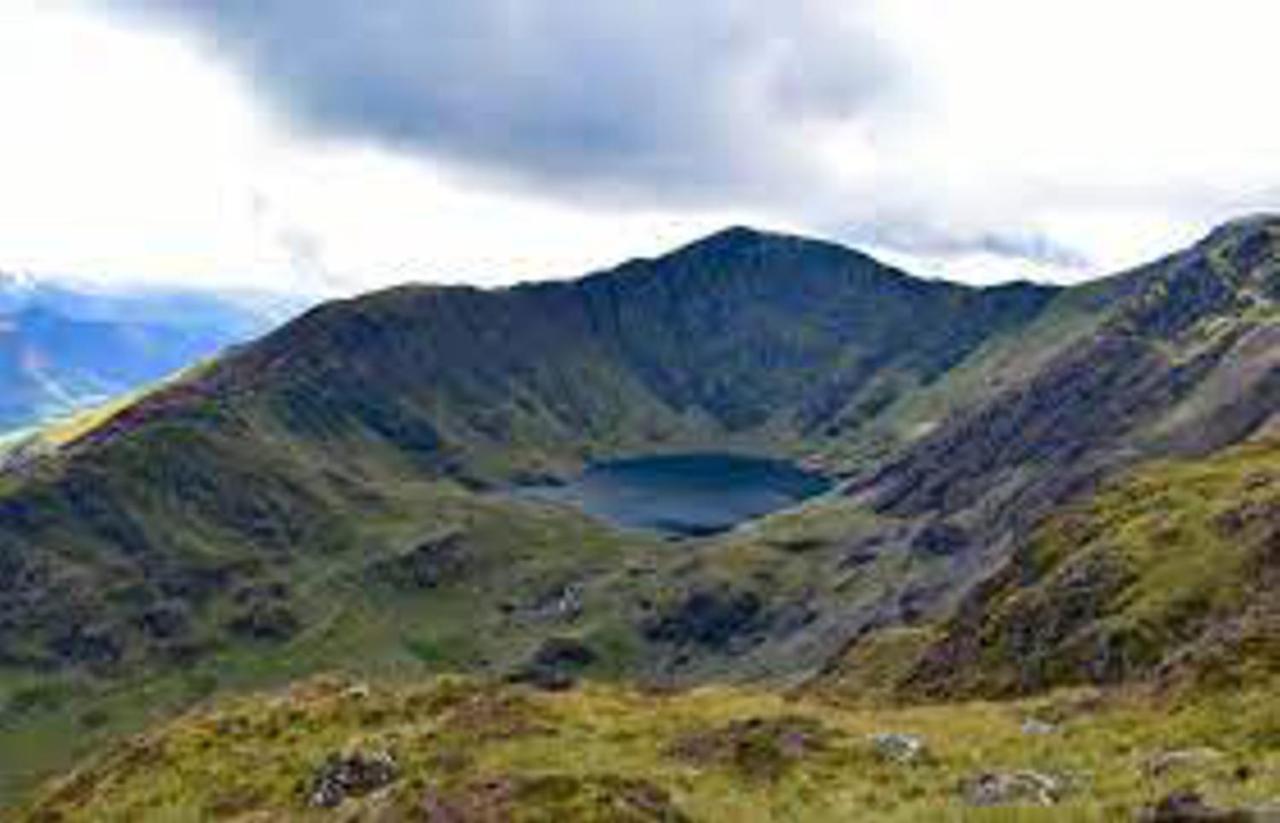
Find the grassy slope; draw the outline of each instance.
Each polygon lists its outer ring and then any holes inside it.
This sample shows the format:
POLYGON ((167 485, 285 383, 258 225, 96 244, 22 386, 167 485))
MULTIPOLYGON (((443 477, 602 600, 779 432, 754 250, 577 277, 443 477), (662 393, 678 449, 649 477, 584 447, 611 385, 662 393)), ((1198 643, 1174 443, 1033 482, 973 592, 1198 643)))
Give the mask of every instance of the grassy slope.
MULTIPOLYGON (((597 657, 583 673, 597 679, 687 684, 712 680, 790 685, 810 677, 849 639, 849 633, 909 581, 944 580, 947 561, 894 553, 866 555, 857 545, 898 524, 865 511, 834 495, 727 535, 675 546, 645 536, 613 532, 566 510, 476 494, 448 480, 428 481, 386 472, 376 476, 377 501, 361 503, 363 515, 319 544, 280 549, 270 563, 250 563, 253 543, 226 543, 203 567, 232 569, 215 595, 190 606, 187 626, 175 637, 156 638, 138 628, 138 618, 164 603, 165 568, 123 576, 105 591, 78 591, 88 631, 118 617, 124 632, 121 661, 50 676, 19 665, 0 668, 0 796, 17 797, 39 779, 123 734, 132 733, 209 694, 283 682, 319 670, 341 668, 379 679, 458 671, 504 674, 522 665, 546 638, 573 637, 597 657), (467 560, 429 587, 375 572, 419 545, 447 535, 460 535, 467 560), (235 632, 230 622, 265 605, 286 610, 296 628, 259 638, 235 632), (573 613, 560 612, 558 602, 570 586, 581 593, 573 613), (187 643, 200 649, 191 657, 173 656, 187 643), (265 598, 262 592, 287 582, 284 594, 265 598)), ((298 463, 273 462, 271 477, 287 477, 334 505, 355 506, 324 482, 329 458, 317 453, 298 463)), ((63 630, 69 619, 52 610, 27 632, 63 630)), ((152 518, 176 516, 167 503, 160 502, 152 518)), ((91 545, 70 554, 95 557, 91 545)), ((118 474, 127 489, 144 487, 118 474)), ((253 486, 253 472, 238 482, 253 486)))
MULTIPOLYGON (((377 501, 354 526, 344 523, 324 537, 261 562, 250 543, 240 547, 220 536, 206 544, 184 523, 190 552, 208 551, 181 564, 181 569, 203 568, 211 575, 212 593, 187 600, 166 596, 170 566, 118 568, 111 588, 79 590, 72 571, 65 586, 83 610, 58 619, 58 602, 35 601, 33 612, 10 619, 31 621, 18 635, 61 637, 69 625, 86 624, 82 636, 111 636, 118 644, 118 658, 56 672, 35 673, 26 664, 0 667, 0 797, 10 796, 50 770, 62 769, 87 750, 217 690, 281 682, 320 669, 343 666, 373 674, 503 670, 527 656, 541 638, 558 631, 591 632, 589 617, 569 623, 549 605, 568 584, 621 568, 625 560, 638 561, 667 547, 642 537, 623 538, 573 513, 481 497, 446 481, 424 481, 383 476, 377 501), (414 576, 413 547, 456 537, 460 557, 443 561, 436 583, 414 576), (178 627, 160 637, 142 628, 147 614, 177 613, 178 627), (252 629, 236 621, 255 613, 267 616, 252 629), (95 633, 100 625, 117 625, 119 631, 95 633)), ((92 545, 62 544, 62 552, 93 562, 92 545)), ((612 665, 607 644, 601 644, 601 669, 612 665)), ((272 498, 269 491, 254 501, 291 500, 289 496, 272 498)), ((295 473, 292 480, 316 482, 312 476, 295 473)))
POLYGON ((381 792, 347 800, 341 810, 348 819, 402 819, 430 803, 469 820, 878 820, 891 821, 1130 820, 1134 810, 1172 790, 1193 787, 1219 803, 1259 803, 1280 793, 1280 726, 1266 685, 1191 703, 1136 701, 1122 694, 1060 693, 1025 702, 905 708, 844 707, 809 699, 716 687, 666 697, 599 685, 552 695, 455 679, 373 687, 333 677, 301 683, 285 692, 231 700, 203 708, 119 747, 45 791, 30 811, 67 820, 203 819, 264 814, 271 819, 307 817, 307 792, 323 762, 333 754, 391 752, 400 776, 381 792), (967 807, 959 787, 980 773, 1029 769, 1055 777, 1066 788, 1054 809, 967 807), (868 737, 885 731, 922 735, 929 754, 914 764, 900 764, 880 758, 868 737), (1167 751, 1214 748, 1209 759, 1153 776, 1146 764, 1167 751), (1029 735, 1021 729, 1027 717, 1057 724, 1052 734, 1029 735))
POLYGON ((1280 444, 1262 442, 1234 448, 1206 460, 1169 461, 1148 465, 1042 524, 1027 548, 974 593, 915 675, 915 688, 934 694, 1010 693, 1084 682, 1110 682, 1140 678, 1187 679, 1221 686, 1247 684, 1280 672, 1280 552, 1280 444))

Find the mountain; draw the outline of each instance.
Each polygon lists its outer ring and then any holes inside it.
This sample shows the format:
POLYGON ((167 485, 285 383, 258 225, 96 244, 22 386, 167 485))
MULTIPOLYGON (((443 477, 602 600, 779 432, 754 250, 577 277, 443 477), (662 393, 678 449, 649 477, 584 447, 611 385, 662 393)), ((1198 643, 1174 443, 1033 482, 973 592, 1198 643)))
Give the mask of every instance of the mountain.
POLYGON ((564 470, 592 458, 625 452, 733 443, 786 450, 836 437, 903 386, 931 382, 983 342, 1031 322, 1056 292, 1026 285, 983 290, 918 281, 833 245, 734 230, 656 261, 639 262, 574 283, 526 286, 500 292, 411 286, 322 307, 186 379, 155 390, 20 479, 0 503, 0 555, 9 574, 0 633, 0 658, 29 666, 126 665, 153 649, 169 649, 175 638, 151 631, 147 615, 161 604, 202 614, 204 595, 222 596, 280 564, 281 578, 297 578, 290 566, 354 550, 354 523, 395 506, 385 498, 398 485, 456 480, 472 490, 508 478, 564 470))
MULTIPOLYGON (((408 286, 321 306, 257 341, 144 395, 47 456, 0 474, 0 718, 0 758, 22 752, 28 772, 9 777, 14 788, 128 729, 208 695, 334 668, 399 676, 455 671, 558 686, 583 675, 665 687, 728 681, 753 688, 797 687, 845 700, 851 687, 901 698, 1023 694, 1045 687, 1144 679, 1215 627, 1254 616, 1251 592, 1188 623, 1182 606, 1134 619, 1163 621, 1142 661, 1095 677, 1076 639, 1101 637, 1128 612, 1129 594, 1178 580, 1187 569, 1142 547, 1113 561, 1123 585, 1099 585, 1085 616, 1024 605, 1062 601, 1078 580, 1073 507, 1098 506, 1083 558, 1115 551, 1115 528, 1144 547, 1154 542, 1110 514, 1126 473, 1183 460, 1189 477, 1273 428, 1280 221, 1260 217, 1223 226, 1194 247, 1125 274, 1066 290, 1020 283, 985 290, 916 279, 854 251, 817 241, 734 228, 666 255, 572 281, 493 290, 408 286), (569 475, 589 461, 636 453, 737 449, 802 459, 842 477, 841 491, 726 534, 676 545, 503 493, 512 482, 569 475)), ((1208 565, 1236 539, 1192 545, 1208 565)), ((1203 528, 1193 495, 1184 527, 1194 536, 1203 528)), ((1248 540, 1266 547, 1264 527, 1248 522, 1248 540)), ((1244 573, 1222 578, 1223 590, 1239 589, 1244 573)))
POLYGON ((277 315, 275 309, 196 293, 137 290, 112 293, 72 288, 0 274, 0 431, 30 426, 48 417, 71 412, 145 385, 210 356, 230 344, 244 341, 267 329, 277 315))
POLYGON ((416 452, 426 443, 461 468, 479 475, 542 470, 566 459, 575 464, 590 453, 731 440, 764 445, 829 439, 909 387, 930 382, 988 339, 1029 322, 1048 302, 1055 290, 1026 284, 982 290, 916 280, 835 245, 738 229, 725 232, 656 261, 636 261, 577 282, 530 285, 497 292, 460 288, 407 287, 324 307, 230 360, 203 381, 200 390, 221 395, 269 394, 273 413, 304 434, 332 436, 353 430, 416 452))

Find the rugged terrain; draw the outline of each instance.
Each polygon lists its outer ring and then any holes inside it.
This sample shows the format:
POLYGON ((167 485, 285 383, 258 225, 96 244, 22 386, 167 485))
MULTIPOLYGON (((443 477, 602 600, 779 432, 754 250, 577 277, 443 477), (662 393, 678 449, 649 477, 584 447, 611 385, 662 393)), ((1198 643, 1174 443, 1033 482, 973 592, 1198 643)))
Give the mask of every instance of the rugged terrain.
MULTIPOLYGON (((1259 710, 1276 671, 1270 465, 1280 267, 1280 222, 1259 217, 1226 225, 1192 248, 1134 271, 1069 290, 1019 284, 984 290, 916 279, 835 245, 736 228, 667 255, 575 281, 491 291, 410 286, 321 307, 257 342, 84 426, 53 452, 0 475, 0 755, 10 793, 80 754, 209 695, 337 669, 394 680, 451 671, 563 690, 583 678, 623 683, 576 697, 516 697, 632 724, 633 689, 735 683, 719 696, 751 717, 778 699, 758 690, 797 690, 824 722, 854 730, 880 723, 880 712, 847 703, 1026 697, 1065 687, 1123 689, 1128 708, 1098 715, 1071 771, 1111 768, 1137 751, 1200 741, 1252 770, 1238 785, 1206 778, 1206 791, 1255 803, 1275 792, 1274 736, 1259 710), (592 458, 694 448, 741 449, 800 458, 844 478, 839 492, 720 536, 678 543, 614 531, 572 512, 501 495, 508 482, 568 474, 592 458), (1165 741, 1144 725, 1158 713, 1157 692, 1188 726, 1165 741)), ((181 753, 203 721, 197 716, 158 734, 187 741, 153 767, 172 767, 173 798, 131 783, 128 747, 58 790, 43 808, 127 816, 130 809, 212 810, 219 779, 193 795, 181 753)), ((555 802, 670 804, 699 820, 718 811, 701 797, 723 778, 640 761, 625 741, 600 731, 610 769, 555 785, 555 802)), ((893 813, 917 817, 957 798, 953 783, 978 762, 951 753, 934 772, 894 773, 893 813)), ((1031 703, 895 708, 885 723, 976 724, 1031 703)), ((441 805, 499 802, 469 784, 549 747, 539 743, 476 770, 467 763, 438 791, 441 805)), ((1076 798, 1082 809, 1131 808, 1166 785, 1117 779, 1076 798)), ((364 739, 357 728, 324 721, 314 742, 281 738, 300 763, 364 739)), ((814 773, 797 768, 798 809, 835 815, 812 794, 870 791, 876 782, 826 785, 821 757, 814 773)), ((228 813, 301 802, 280 783, 262 783, 228 813)), ((1038 743, 1009 734, 1008 767, 1036 768, 1038 743)), ((392 804, 424 802, 422 777, 383 798, 392 804)), ((527 758, 501 798, 539 782, 527 758)), ((861 738, 833 744, 838 759, 867 757, 861 738)), ((417 734, 395 717, 374 723, 380 734, 417 734)), ((651 709, 684 723, 683 697, 651 709)))

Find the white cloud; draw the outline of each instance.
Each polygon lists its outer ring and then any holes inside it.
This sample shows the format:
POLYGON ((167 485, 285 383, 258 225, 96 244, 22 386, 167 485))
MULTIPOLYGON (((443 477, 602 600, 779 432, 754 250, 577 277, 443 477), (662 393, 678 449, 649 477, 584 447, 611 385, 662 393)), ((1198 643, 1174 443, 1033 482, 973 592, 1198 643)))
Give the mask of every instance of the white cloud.
POLYGON ((541 276, 567 276, 614 262, 621 255, 655 252, 736 219, 730 209, 688 215, 633 208, 617 215, 523 194, 516 196, 452 176, 440 166, 377 149, 296 138, 256 108, 244 86, 204 60, 175 35, 126 30, 96 17, 32 4, 0 10, 0 182, 0 268, 92 279, 351 291, 411 279, 502 283, 541 276))
POLYGON ((946 4, 924 0, 903 0, 885 8, 882 23, 930 90, 914 121, 886 151, 886 185, 918 189, 955 231, 979 232, 1001 226, 1041 231, 1064 245, 1085 250, 1102 269, 1132 263, 1188 241, 1212 224, 1243 210, 1280 207, 1280 109, 1267 104, 1280 62, 1272 40, 1280 27, 1280 6, 1260 0, 1225 0, 1211 4, 1154 0, 1043 2, 980 0, 946 4))
MULTIPOLYGON (((790 185, 777 180, 778 164, 748 186, 710 176, 693 199, 686 186, 661 183, 619 199, 599 196, 617 182, 607 156, 592 155, 575 174, 575 184, 598 174, 599 186, 552 185, 547 175, 572 158, 573 133, 554 136, 554 163, 523 177, 502 165, 530 160, 505 148, 458 159, 458 146, 410 145, 303 127, 258 73, 180 33, 43 0, 3 0, 0 20, 0 267, 101 277, 348 291, 410 278, 496 283, 535 277, 568 276, 636 254, 654 253, 733 221, 837 235, 927 273, 983 281, 1031 275, 1071 279, 1132 264, 1169 250, 1241 211, 1280 207, 1280 112, 1272 103, 1280 7, 1263 0, 1221 0, 1216 3, 988 0, 866 0, 854 19, 824 27, 821 14, 839 15, 843 3, 808 2, 803 35, 764 42, 762 57, 785 104, 769 110, 768 140, 744 148, 793 155, 806 173, 790 185), (859 66, 892 67, 892 81, 868 104, 865 79, 844 76, 859 66), (835 60, 841 37, 891 57, 873 63, 835 60), (823 40, 804 61, 784 57, 821 33, 823 40)), ((759 136, 761 112, 746 100, 720 107, 696 133, 720 139, 745 123, 759 136)), ((630 176, 682 148, 680 127, 657 132, 656 155, 628 142, 630 176)), ((749 15, 752 5, 718 0, 708 7, 749 15)), ((614 106, 610 117, 646 117, 640 106, 614 106)), ((750 175, 754 164, 736 162, 716 174, 750 175)), ((594 121, 571 117, 539 121, 539 128, 594 121)), ((637 46, 626 51, 631 72, 648 54, 637 46)), ((689 157, 715 145, 699 137, 689 157)), ((663 111, 688 110, 669 100, 663 111)))

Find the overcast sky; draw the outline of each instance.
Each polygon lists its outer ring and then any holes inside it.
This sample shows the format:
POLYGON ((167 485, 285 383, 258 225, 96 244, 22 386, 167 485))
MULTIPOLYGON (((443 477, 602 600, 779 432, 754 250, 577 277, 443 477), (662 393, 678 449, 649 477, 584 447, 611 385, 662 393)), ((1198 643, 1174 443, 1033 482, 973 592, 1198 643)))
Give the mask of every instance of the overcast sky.
POLYGON ((1280 206, 1280 107, 1275 104, 1280 6, 1272 0, 963 0, 662 0, 0 0, 0 269, 84 278, 347 292, 404 280, 495 283, 573 275, 635 255, 654 254, 733 222, 834 237, 925 273, 985 283, 1019 276, 1070 281, 1128 266, 1193 240, 1218 220, 1280 206))

